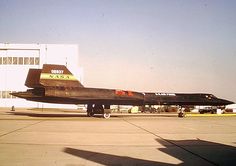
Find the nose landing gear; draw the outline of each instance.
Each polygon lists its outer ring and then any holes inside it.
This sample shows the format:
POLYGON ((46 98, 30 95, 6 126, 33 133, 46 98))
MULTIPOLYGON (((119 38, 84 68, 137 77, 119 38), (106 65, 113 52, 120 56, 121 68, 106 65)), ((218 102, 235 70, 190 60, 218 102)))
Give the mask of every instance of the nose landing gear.
POLYGON ((185 108, 179 108, 179 110, 178 117, 182 118, 185 117, 185 111, 184 113, 185 108))

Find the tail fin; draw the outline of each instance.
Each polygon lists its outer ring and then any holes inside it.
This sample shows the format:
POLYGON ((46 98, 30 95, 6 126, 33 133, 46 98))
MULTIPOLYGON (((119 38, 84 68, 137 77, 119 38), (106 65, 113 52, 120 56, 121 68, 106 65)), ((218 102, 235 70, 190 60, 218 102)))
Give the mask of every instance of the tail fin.
POLYGON ((42 84, 41 86, 39 82, 40 78, 40 75, 42 70, 40 69, 29 69, 27 77, 25 82, 25 86, 26 86, 30 88, 35 88, 42 87, 42 84))
POLYGON ((43 86, 49 86, 66 87, 84 87, 76 78, 67 68, 66 66, 62 65, 56 65, 48 64, 44 64, 43 67, 42 71, 41 71, 39 83, 43 86))

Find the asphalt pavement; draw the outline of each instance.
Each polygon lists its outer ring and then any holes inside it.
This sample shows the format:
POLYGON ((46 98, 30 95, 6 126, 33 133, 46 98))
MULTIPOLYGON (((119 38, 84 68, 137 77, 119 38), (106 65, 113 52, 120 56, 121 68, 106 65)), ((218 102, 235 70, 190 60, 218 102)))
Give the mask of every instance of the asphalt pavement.
POLYGON ((129 165, 214 165, 235 165, 236 161, 236 117, 193 117, 179 118, 174 114, 137 115, 115 114, 109 119, 104 119, 100 116, 89 118, 83 113, 50 111, 18 110, 12 112, 6 109, 0 109, 0 165, 66 165, 70 166, 95 165, 112 165, 116 166, 129 165))

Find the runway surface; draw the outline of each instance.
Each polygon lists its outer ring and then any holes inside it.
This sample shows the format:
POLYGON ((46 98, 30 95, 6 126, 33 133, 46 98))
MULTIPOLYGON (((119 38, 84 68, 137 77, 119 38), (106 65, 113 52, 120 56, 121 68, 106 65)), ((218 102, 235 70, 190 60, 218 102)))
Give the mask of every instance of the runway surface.
POLYGON ((126 165, 215 165, 235 165, 236 161, 236 117, 193 117, 179 118, 174 114, 140 116, 140 115, 133 116, 121 114, 116 114, 109 119, 104 119, 99 116, 89 118, 82 114, 49 111, 19 110, 12 112, 2 109, 0 112, 0 165, 66 165, 70 166, 95 165, 113 165, 117 166, 126 165))

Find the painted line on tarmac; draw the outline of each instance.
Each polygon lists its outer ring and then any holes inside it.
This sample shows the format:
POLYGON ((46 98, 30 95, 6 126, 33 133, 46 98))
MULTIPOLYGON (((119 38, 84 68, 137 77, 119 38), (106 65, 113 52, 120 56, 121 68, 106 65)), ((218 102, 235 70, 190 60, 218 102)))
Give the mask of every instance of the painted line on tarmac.
POLYGON ((29 127, 40 123, 44 121, 45 120, 41 121, 31 124, 25 126, 21 128, 19 128, 17 129, 4 134, 0 135, 0 138, 10 134, 18 131, 29 127))
POLYGON ((236 116, 236 114, 185 114, 185 117, 229 117, 236 116))

